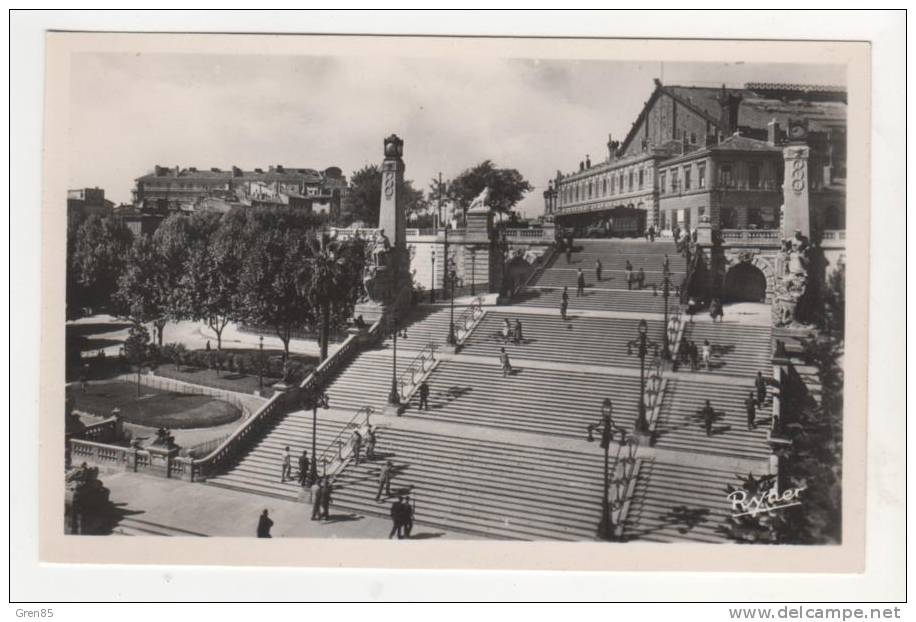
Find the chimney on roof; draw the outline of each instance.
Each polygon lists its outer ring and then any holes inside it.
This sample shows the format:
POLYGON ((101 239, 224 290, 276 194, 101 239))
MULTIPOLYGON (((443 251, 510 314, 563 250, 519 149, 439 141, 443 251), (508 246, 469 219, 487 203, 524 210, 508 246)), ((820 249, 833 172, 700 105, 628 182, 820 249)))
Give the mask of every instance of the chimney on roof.
POLYGON ((197 173, 197 168, 195 167, 189 167, 189 172, 197 173))
POLYGON ((591 168, 591 164, 590 157, 587 153, 585 164, 586 168, 591 168))
POLYGON ((233 177, 240 177, 242 176, 242 172, 240 168, 234 165, 231 168, 233 177))
POLYGON ((720 106, 720 117, 719 128, 722 134, 727 135, 735 134, 738 128, 738 113, 742 96, 729 93, 723 83, 717 100, 720 106))
POLYGON ((780 133, 780 127, 778 123, 774 117, 767 125, 767 141, 769 145, 773 146, 777 146, 779 143, 781 138, 780 133))
POLYGON ((584 162, 580 161, 579 166, 579 172, 580 172, 584 171, 585 167, 584 162))
POLYGON ((285 172, 284 171, 284 167, 281 165, 277 164, 276 167, 276 172, 281 173, 285 172))
POLYGON ((220 169, 216 167, 213 167, 209 170, 212 172, 216 173, 220 173, 221 171, 220 169))

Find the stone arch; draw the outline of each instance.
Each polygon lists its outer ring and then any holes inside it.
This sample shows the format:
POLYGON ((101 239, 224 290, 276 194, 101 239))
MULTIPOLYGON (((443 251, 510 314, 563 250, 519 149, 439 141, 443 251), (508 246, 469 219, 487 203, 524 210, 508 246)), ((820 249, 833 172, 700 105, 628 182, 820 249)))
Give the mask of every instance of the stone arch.
MULTIPOLYGON (((753 251, 736 251, 727 253, 725 272, 724 277, 726 292, 728 291, 728 276, 731 271, 740 265, 744 265, 755 268, 762 274, 765 285, 764 298, 764 302, 771 303, 776 287, 776 273, 771 263, 768 259, 753 251)), ((733 274, 733 278, 737 276, 737 274, 733 274)))

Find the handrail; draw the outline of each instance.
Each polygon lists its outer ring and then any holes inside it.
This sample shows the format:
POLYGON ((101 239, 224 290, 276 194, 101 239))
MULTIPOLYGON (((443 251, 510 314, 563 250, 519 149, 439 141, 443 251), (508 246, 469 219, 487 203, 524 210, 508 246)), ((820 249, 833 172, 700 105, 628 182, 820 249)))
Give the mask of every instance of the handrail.
POLYGON ((455 333, 457 345, 461 345, 470 333, 473 325, 483 314, 483 297, 477 296, 462 312, 456 322, 455 333))
POLYGON ((430 341, 414 358, 398 379, 397 383, 399 395, 402 403, 407 403, 412 395, 415 389, 419 386, 418 377, 421 378, 435 365, 437 352, 439 347, 437 343, 430 341), (427 361, 429 365, 427 368, 427 361))
MULTIPOLYGON (((278 392, 261 408, 247 419, 213 451, 205 457, 193 460, 191 464, 191 476, 192 480, 198 477, 205 476, 234 456, 246 442, 260 432, 264 425, 280 412, 285 405, 286 393, 278 392)), ((324 384, 357 349, 361 343, 357 335, 350 335, 344 342, 339 349, 326 359, 302 381, 298 388, 300 392, 313 390, 324 384)), ((369 330, 369 334, 373 336, 379 334, 381 322, 379 319, 369 330)))
POLYGON ((330 477, 332 481, 338 476, 354 457, 354 449, 352 441, 348 443, 341 438, 347 432, 360 431, 364 438, 368 433, 370 417, 374 410, 371 406, 365 406, 360 408, 338 434, 325 448, 317 459, 323 466, 323 474, 330 477), (345 455, 344 450, 345 445, 349 450, 345 455), (363 422, 357 421, 364 416, 363 422), (327 465, 331 465, 330 471, 327 465))

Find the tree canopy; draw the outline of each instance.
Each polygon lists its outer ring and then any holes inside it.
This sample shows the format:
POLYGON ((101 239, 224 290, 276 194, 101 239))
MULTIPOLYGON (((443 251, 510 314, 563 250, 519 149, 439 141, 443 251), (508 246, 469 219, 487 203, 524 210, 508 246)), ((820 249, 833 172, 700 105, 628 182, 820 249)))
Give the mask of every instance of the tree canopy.
MULTIPOLYGON (((489 188, 488 204, 497 212, 509 213, 516 204, 533 188, 517 169, 499 168, 490 160, 486 160, 464 171, 448 183, 447 196, 454 200, 462 210, 467 210, 473 199, 480 195, 484 188, 489 188)), ((434 185, 439 185, 437 180, 434 185)))
MULTIPOLYGON (((350 189, 342 204, 341 211, 341 224, 345 226, 357 221, 361 221, 372 227, 378 225, 381 194, 382 172, 379 166, 374 164, 363 167, 352 174, 350 180, 350 189)), ((425 211, 428 205, 422 190, 414 189, 412 180, 405 180, 403 190, 405 194, 405 210, 408 217, 412 213, 419 213, 425 211)))

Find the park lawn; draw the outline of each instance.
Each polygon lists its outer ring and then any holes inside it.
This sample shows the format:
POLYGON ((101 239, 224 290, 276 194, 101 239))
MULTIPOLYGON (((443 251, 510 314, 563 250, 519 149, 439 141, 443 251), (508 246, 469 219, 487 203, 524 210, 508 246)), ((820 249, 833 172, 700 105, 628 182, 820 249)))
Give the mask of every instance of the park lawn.
MULTIPOLYGON (((249 372, 243 373, 226 370, 220 371, 212 369, 182 365, 179 371, 173 363, 163 363, 156 368, 157 375, 194 384, 230 391, 251 394, 260 388, 258 374, 249 372)), ((300 354, 291 353, 289 359, 299 362, 309 368, 317 365, 317 357, 300 354)), ((269 397, 273 392, 270 387, 282 378, 264 374, 263 379, 263 387, 262 396, 269 397)), ((259 355, 259 350, 255 348, 224 348, 222 352, 237 355, 259 355)), ((265 349, 262 354, 265 360, 282 356, 282 351, 265 349)), ((195 352, 206 352, 203 348, 195 352)))
POLYGON ((205 395, 195 395, 165 391, 144 386, 140 386, 140 394, 138 398, 136 384, 122 381, 88 384, 84 393, 80 388, 73 392, 75 409, 101 416, 110 416, 113 409, 118 408, 123 419, 129 422, 154 428, 163 427, 180 429, 209 427, 227 424, 239 420, 242 414, 241 410, 233 404, 205 395))

